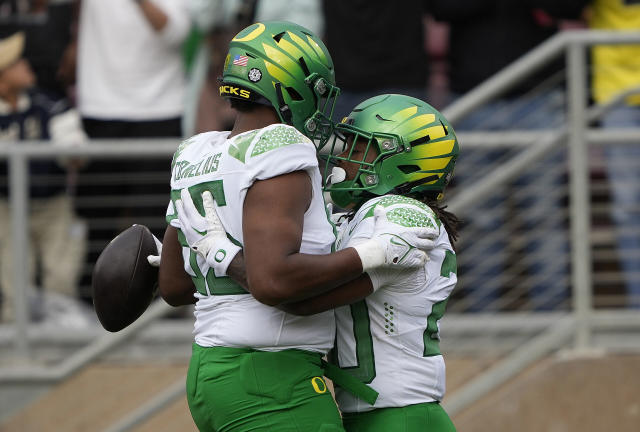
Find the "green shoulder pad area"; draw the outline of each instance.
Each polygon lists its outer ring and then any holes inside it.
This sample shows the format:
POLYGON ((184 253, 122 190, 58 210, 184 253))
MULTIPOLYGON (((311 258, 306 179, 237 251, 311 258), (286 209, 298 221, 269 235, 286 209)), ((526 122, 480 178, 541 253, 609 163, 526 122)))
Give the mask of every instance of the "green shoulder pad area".
POLYGON ((307 142, 308 138, 293 128, 283 125, 272 128, 262 134, 262 135, 254 146, 251 155, 252 157, 262 154, 274 149, 289 145, 296 144, 303 142, 307 142))
POLYGON ((247 151, 258 132, 258 130, 253 131, 238 135, 234 138, 232 138, 233 142, 229 147, 229 155, 244 163, 247 151))
MULTIPOLYGON (((433 210, 427 205, 412 198, 396 195, 388 195, 379 200, 375 205, 380 205, 384 207, 389 207, 400 204, 404 204, 405 206, 392 209, 387 212, 387 217, 389 221, 402 226, 409 227, 431 227, 436 228, 435 223, 439 229, 441 225, 441 221, 437 217, 433 210)), ((372 206, 365 214, 364 218, 371 217, 374 215, 374 206, 372 206)))
POLYGON ((173 170, 176 161, 185 148, 196 141, 194 136, 181 142, 178 147, 173 156, 171 166, 173 170))
POLYGON ((401 226, 410 227, 421 227, 440 228, 435 226, 433 222, 439 223, 435 215, 431 217, 420 211, 413 208, 403 207, 405 208, 398 208, 390 210, 387 214, 387 217, 389 221, 401 226))

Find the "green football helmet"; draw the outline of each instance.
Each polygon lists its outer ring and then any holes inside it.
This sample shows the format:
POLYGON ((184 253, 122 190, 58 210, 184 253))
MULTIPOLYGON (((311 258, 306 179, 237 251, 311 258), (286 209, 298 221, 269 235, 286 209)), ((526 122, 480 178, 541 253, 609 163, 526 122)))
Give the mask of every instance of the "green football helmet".
POLYGON ((313 140, 318 147, 323 146, 331 135, 333 126, 331 119, 334 106, 339 90, 335 85, 335 78, 333 62, 329 53, 321 39, 305 28, 294 23, 272 21, 253 24, 239 32, 231 41, 220 81, 219 91, 222 97, 246 100, 274 107, 282 122, 293 126, 313 140))
POLYGON ((345 208, 357 206, 370 197, 390 193, 402 195, 433 195, 434 199, 441 199, 446 186, 452 178, 454 166, 459 152, 458 142, 454 130, 440 112, 425 102, 409 96, 394 94, 386 94, 371 98, 357 105, 350 114, 335 126, 335 133, 324 169, 325 186, 324 190, 329 192, 336 205, 345 208), (340 167, 349 167, 353 178, 347 178, 346 170, 340 167))

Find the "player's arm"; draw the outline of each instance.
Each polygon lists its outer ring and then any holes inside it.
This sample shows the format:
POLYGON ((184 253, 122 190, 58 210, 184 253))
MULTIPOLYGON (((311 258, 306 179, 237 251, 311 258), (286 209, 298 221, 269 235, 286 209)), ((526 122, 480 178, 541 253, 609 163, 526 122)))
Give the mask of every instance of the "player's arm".
POLYGON ((302 239, 304 216, 311 202, 312 188, 309 175, 302 170, 256 182, 249 188, 244 202, 243 217, 244 259, 249 290, 258 301, 270 305, 277 305, 316 296, 354 279, 362 274, 362 262, 355 249, 350 248, 328 255, 315 255, 299 253, 302 239))
POLYGON ((373 286, 370 278, 367 273, 363 273, 356 279, 327 292, 314 297, 299 301, 290 303, 285 303, 278 305, 278 308, 294 315, 312 315, 342 306, 350 304, 363 299, 373 292, 373 286))
MULTIPOLYGON (((280 309, 296 315, 311 315, 338 307, 356 302, 366 297, 374 291, 372 281, 368 273, 363 273, 355 279, 319 295, 314 297, 292 302, 284 302, 276 306, 280 309)), ((240 284, 249 292, 249 286, 246 279, 246 273, 244 261, 244 254, 241 250, 236 255, 231 262, 227 270, 227 276, 240 284)))
POLYGON ((173 306, 192 304, 196 302, 194 295, 196 291, 192 279, 184 270, 184 263, 182 255, 182 247, 178 240, 177 229, 170 225, 166 229, 164 236, 158 280, 159 286, 159 292, 162 298, 169 304, 173 306))
POLYGON ((380 286, 375 276, 377 267, 410 268, 423 265, 427 258, 426 251, 433 247, 433 234, 431 229, 403 227, 392 229, 386 223, 386 214, 382 207, 374 208, 374 232, 372 237, 333 254, 317 255, 300 253, 304 220, 304 215, 311 202, 312 189, 309 176, 303 170, 255 182, 248 190, 243 209, 244 264, 245 273, 237 273, 229 269, 240 248, 229 241, 216 213, 214 201, 210 192, 203 192, 204 217, 199 213, 187 192, 183 189, 180 200, 176 201, 177 215, 190 248, 203 257, 219 276, 230 276, 251 292, 258 301, 273 306, 313 297, 353 280, 365 272, 369 273, 374 288, 380 286))

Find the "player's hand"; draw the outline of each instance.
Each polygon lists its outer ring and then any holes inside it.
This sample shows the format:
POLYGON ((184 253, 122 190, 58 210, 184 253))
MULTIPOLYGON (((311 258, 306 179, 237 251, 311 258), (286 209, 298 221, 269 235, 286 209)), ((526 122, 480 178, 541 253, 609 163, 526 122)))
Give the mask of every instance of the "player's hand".
POLYGON ((374 211, 374 231, 371 239, 354 246, 362 262, 363 272, 382 266, 397 268, 413 268, 422 266, 429 260, 427 252, 434 248, 438 232, 436 228, 428 227, 405 227, 390 223, 387 218, 386 210, 381 206, 375 206, 374 211))
POLYGON ((181 189, 181 199, 176 201, 176 209, 181 228, 190 248, 204 258, 209 266, 214 269, 215 275, 219 277, 226 275, 226 271, 231 261, 241 249, 229 240, 216 212, 213 197, 209 191, 205 191, 202 195, 205 216, 203 217, 197 210, 187 189, 181 189))
POLYGON ((157 255, 148 255, 147 258, 148 263, 152 266, 156 267, 160 267, 162 250, 162 242, 154 235, 153 234, 153 238, 156 244, 157 250, 157 255))

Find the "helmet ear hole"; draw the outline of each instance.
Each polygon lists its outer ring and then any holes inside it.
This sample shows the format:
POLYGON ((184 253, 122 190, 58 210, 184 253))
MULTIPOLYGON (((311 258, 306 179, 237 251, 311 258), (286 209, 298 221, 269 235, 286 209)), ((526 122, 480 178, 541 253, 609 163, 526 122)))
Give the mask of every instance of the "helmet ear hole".
POLYGON ((300 57, 298 60, 301 67, 306 77, 308 77, 311 73, 308 67, 304 58, 305 57, 300 57))
POLYGON ((405 174, 410 174, 417 171, 420 171, 420 167, 416 165, 399 165, 397 168, 403 172, 405 174))
POLYGON ((299 92, 292 87, 287 87, 285 88, 288 93, 290 97, 293 101, 302 101, 303 99, 299 92))

